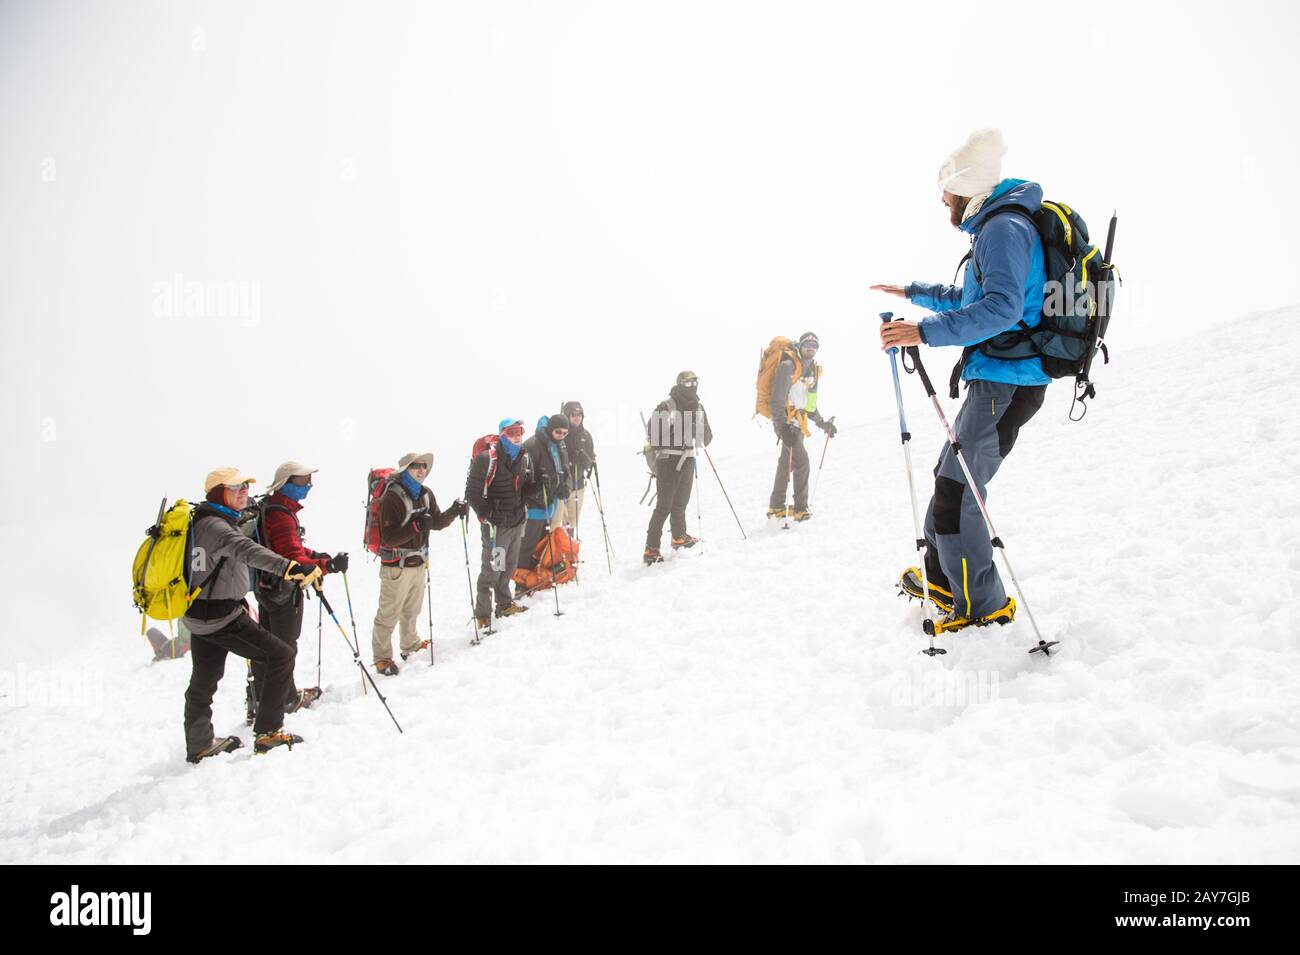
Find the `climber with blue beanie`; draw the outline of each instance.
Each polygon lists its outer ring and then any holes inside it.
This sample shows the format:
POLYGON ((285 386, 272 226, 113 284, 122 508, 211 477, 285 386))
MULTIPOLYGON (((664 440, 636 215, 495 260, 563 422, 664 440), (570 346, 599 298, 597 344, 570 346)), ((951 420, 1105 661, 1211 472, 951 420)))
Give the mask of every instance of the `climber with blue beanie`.
MULTIPOLYGON (((955 420, 956 439, 980 493, 987 500, 987 485, 1015 444, 1021 427, 1040 409, 1050 379, 1037 356, 1008 360, 985 353, 979 346, 1005 331, 1034 328, 1041 319, 1046 283, 1043 244, 1030 216, 1042 207, 1042 188, 1035 182, 1001 177, 1001 160, 1007 149, 999 129, 976 130, 941 166, 938 185, 952 225, 970 237, 971 251, 965 262, 961 286, 914 282, 908 285, 873 285, 874 290, 901 297, 932 313, 917 321, 893 321, 881 325, 881 347, 964 346, 959 376, 966 382, 966 399, 955 420)), ((935 490, 925 518, 927 595, 946 616, 935 627, 940 632, 1013 620, 1016 604, 1007 594, 993 560, 992 545, 978 505, 950 445, 944 444, 935 473, 935 490)), ((925 592, 919 567, 905 569, 899 583, 904 592, 920 598, 925 592)))
POLYGON ((466 482, 465 500, 479 520, 482 549, 481 569, 477 581, 474 615, 480 629, 490 626, 494 596, 496 616, 511 616, 527 609, 514 601, 509 584, 518 564, 527 515, 525 496, 533 491, 535 481, 533 464, 524 446, 525 425, 519 418, 505 418, 500 421, 497 434, 488 435, 476 442, 466 482))

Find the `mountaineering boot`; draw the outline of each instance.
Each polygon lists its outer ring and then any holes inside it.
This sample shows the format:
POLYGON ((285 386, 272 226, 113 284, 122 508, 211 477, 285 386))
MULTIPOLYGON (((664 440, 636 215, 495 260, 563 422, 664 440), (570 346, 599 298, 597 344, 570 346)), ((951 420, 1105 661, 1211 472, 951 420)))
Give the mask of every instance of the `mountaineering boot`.
POLYGON ((238 737, 227 736, 225 737, 214 737, 213 741, 204 749, 196 753, 187 755, 187 761, 196 764, 208 757, 235 750, 242 747, 243 743, 238 737))
POLYGON ((811 512, 807 510, 796 510, 792 507, 791 510, 790 515, 795 522, 804 522, 810 520, 812 516, 811 512))
POLYGON ((423 650, 428 649, 431 642, 427 639, 422 639, 416 647, 410 650, 404 650, 399 653, 403 661, 423 650))
POLYGON ((779 507, 768 507, 766 514, 767 518, 784 518, 789 516, 790 508, 786 506, 779 507))
POLYGON ((506 607, 497 610, 496 617, 506 617, 516 615, 522 613, 527 612, 528 608, 518 603, 512 603, 506 607))
POLYGON ((377 673, 387 676, 395 676, 399 674, 399 669, 396 663, 390 659, 381 660, 375 661, 374 666, 377 673))
POLYGON ((255 754, 263 754, 279 746, 286 746, 291 750, 294 744, 305 742, 303 738, 294 734, 281 730, 262 734, 256 737, 254 748, 255 754))
POLYGON ((934 623, 935 633, 953 632, 969 626, 983 627, 995 623, 1002 625, 1012 622, 1015 616, 1016 606, 1014 598, 1008 597, 1007 602, 1003 607, 986 615, 973 619, 968 618, 954 610, 949 612, 945 617, 934 623))
POLYGON ((674 537, 672 540, 672 548, 675 550, 683 548, 690 548, 696 545, 700 539, 689 534, 685 534, 682 538, 674 537))
POLYGON ((321 696, 322 690, 318 687, 310 687, 298 691, 296 697, 287 704, 284 710, 285 713, 290 713, 302 709, 309 708, 313 702, 321 696))
POLYGON ((476 629, 481 632, 490 628, 490 619, 486 617, 475 617, 474 622, 476 629))
MULTIPOLYGON (((901 593, 905 594, 910 598, 923 599, 925 593, 920 568, 910 567, 904 571, 899 580, 898 584, 901 593)), ((929 598, 936 608, 946 614, 951 613, 954 608, 953 601, 953 595, 946 589, 938 585, 933 581, 929 581, 929 598)))
POLYGON ((655 563, 663 562, 663 558, 659 549, 651 547, 647 547, 644 552, 643 557, 643 561, 647 566, 655 563))

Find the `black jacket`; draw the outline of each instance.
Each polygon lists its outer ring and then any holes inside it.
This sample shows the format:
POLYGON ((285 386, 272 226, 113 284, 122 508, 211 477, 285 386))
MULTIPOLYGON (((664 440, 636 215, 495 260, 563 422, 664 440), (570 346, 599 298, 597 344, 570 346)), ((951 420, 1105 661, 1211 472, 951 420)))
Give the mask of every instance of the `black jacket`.
POLYGON ((571 485, 573 489, 583 488, 587 482, 587 476, 595 461, 594 442, 590 432, 584 426, 576 428, 571 427, 565 441, 569 461, 571 485))
POLYGON ((535 482, 534 469, 526 451, 521 449, 513 462, 499 446, 495 451, 496 469, 485 493, 484 483, 488 473, 490 454, 485 450, 472 460, 467 479, 465 499, 480 520, 502 527, 513 527, 524 521, 526 514, 524 498, 535 482))
POLYGON ((556 445, 560 460, 560 466, 558 470, 548 447, 553 443, 546 433, 540 429, 523 443, 523 453, 530 455, 536 479, 525 494, 525 503, 529 508, 544 509, 548 503, 556 499, 563 478, 564 486, 571 490, 572 482, 565 476, 571 473, 571 465, 566 443, 556 445))
POLYGON ((665 449, 680 450, 692 448, 696 443, 706 446, 710 444, 713 436, 704 407, 691 390, 675 385, 671 390, 669 400, 658 403, 647 424, 647 439, 656 450, 665 449))

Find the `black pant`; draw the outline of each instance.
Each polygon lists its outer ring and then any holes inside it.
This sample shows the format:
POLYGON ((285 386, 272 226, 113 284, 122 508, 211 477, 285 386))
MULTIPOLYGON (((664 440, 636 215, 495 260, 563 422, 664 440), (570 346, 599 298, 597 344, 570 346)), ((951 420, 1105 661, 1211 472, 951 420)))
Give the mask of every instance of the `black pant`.
POLYGON ((809 456, 806 450, 804 436, 797 424, 791 424, 795 435, 792 443, 782 443, 778 460, 772 494, 770 498, 770 506, 775 508, 784 506, 791 472, 793 469, 794 497, 793 503, 795 511, 807 510, 810 468, 809 456))
POLYGON ((247 612, 242 612, 231 623, 215 633, 204 635, 193 633, 191 639, 192 674, 185 696, 184 719, 188 755, 196 755, 212 743, 213 735, 211 702, 224 671, 228 652, 266 665, 265 705, 259 707, 254 727, 258 735, 278 730, 282 727, 287 689, 291 682, 296 650, 253 621, 247 612))
POLYGON ((517 567, 527 570, 534 570, 539 562, 534 554, 537 545, 546 534, 547 520, 531 519, 527 520, 521 540, 517 567))
POLYGON ((646 548, 660 549, 664 521, 670 518, 670 531, 673 538, 683 538, 686 534, 686 509, 690 499, 694 478, 694 461, 688 457, 671 456, 659 459, 656 463, 656 505, 650 520, 647 532, 646 548))
MULTIPOLYGON (((296 592, 288 605, 277 607, 258 601, 259 619, 260 625, 291 647, 296 655, 303 619, 304 602, 301 589, 295 587, 296 592)), ((251 665, 254 698, 259 704, 262 698, 266 679, 267 663, 254 661, 251 665)), ((296 702, 298 695, 291 670, 289 676, 286 705, 296 702)))

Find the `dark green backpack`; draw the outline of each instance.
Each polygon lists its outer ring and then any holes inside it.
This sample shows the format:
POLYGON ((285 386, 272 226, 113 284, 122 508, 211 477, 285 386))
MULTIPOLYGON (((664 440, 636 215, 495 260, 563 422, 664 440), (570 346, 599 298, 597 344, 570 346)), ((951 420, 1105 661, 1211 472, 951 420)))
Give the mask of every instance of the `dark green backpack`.
MULTIPOLYGON (((1072 420, 1080 420, 1086 412, 1085 400, 1095 396, 1095 388, 1089 377, 1093 357, 1100 350, 1105 364, 1110 360, 1105 342, 1118 274, 1111 259, 1117 217, 1111 217, 1105 253, 1091 243, 1085 220, 1065 203, 1044 201, 1036 213, 1017 205, 1005 205, 994 210, 988 215, 1016 214, 1031 222, 1042 239, 1046 280, 1043 308, 1038 325, 1031 327, 1022 320, 1017 327, 967 348, 950 378, 950 396, 956 398, 961 371, 968 356, 975 351, 999 360, 1022 360, 1041 357, 1044 372, 1052 378, 1075 377, 1075 391, 1070 413, 1072 420), (1075 403, 1083 409, 1076 418, 1074 411, 1075 403)), ((977 260, 974 267, 976 281, 983 283, 977 260)))

